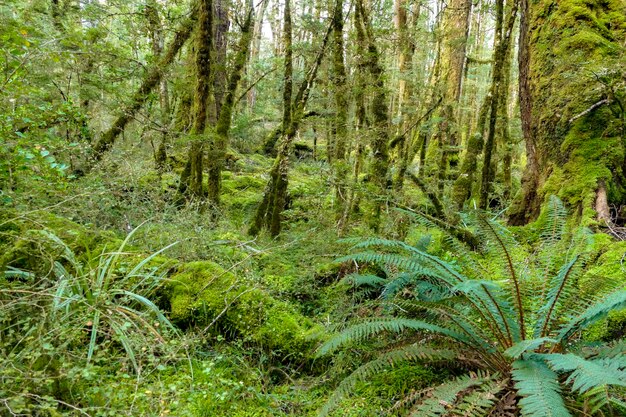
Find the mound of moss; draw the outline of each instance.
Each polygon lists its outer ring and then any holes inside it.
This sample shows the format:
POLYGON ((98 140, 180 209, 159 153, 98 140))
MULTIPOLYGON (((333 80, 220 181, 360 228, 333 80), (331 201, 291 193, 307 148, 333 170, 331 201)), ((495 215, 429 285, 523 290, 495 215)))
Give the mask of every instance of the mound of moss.
POLYGON ((228 337, 239 338, 258 345, 267 350, 284 357, 303 357, 311 347, 311 342, 307 336, 316 330, 311 320, 303 316, 287 303, 276 299, 261 289, 257 288, 211 261, 200 261, 184 264, 172 278, 167 290, 171 310, 171 320, 181 327, 210 328, 228 337))

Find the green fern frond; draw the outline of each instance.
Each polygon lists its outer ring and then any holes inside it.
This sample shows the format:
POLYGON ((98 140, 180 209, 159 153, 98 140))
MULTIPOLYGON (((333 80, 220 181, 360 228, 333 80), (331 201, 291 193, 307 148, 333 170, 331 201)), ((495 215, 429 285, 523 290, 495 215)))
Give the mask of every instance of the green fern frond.
POLYGON ((626 308, 626 290, 619 290, 609 295, 599 302, 589 307, 581 314, 573 319, 559 331, 557 339, 562 342, 569 338, 578 331, 602 319, 607 316, 609 312, 619 310, 626 308))
POLYGON ((547 243, 554 243, 560 240, 565 232, 565 228, 567 216, 567 211, 562 201, 556 195, 550 195, 546 208, 545 218, 540 230, 540 236, 543 241, 547 243))
POLYGON ((364 381, 375 375, 379 374, 385 370, 396 366, 403 363, 426 361, 430 362, 444 360, 452 360, 457 356, 457 352, 447 349, 441 349, 434 347, 412 344, 381 354, 375 359, 359 367, 350 375, 341 382, 330 398, 319 412, 320 417, 326 416, 343 398, 352 393, 356 385, 360 381, 364 381))
POLYGON ((513 364, 512 376, 519 395, 523 397, 519 402, 522 412, 525 417, 572 417, 567 409, 561 395, 561 388, 558 379, 558 375, 543 362, 534 360, 516 360, 513 364))
POLYGON ((384 285, 388 282, 387 279, 382 278, 376 275, 370 274, 360 274, 356 273, 347 275, 338 282, 340 283, 349 285, 355 287, 367 286, 374 287, 380 287, 384 285))
POLYGON ((519 323, 519 327, 521 332, 521 339, 525 339, 525 322, 523 305, 522 300, 522 292, 519 279, 514 265, 514 261, 509 249, 517 245, 514 239, 508 230, 498 223, 489 219, 483 213, 477 213, 476 217, 477 221, 477 229, 490 240, 494 242, 492 244, 498 251, 504 260, 509 274, 508 279, 512 285, 510 285, 519 323))
POLYGON ((417 330, 428 331, 449 337, 457 341, 465 343, 469 343, 467 337, 455 331, 426 322, 427 321, 399 318, 393 318, 389 319, 378 319, 355 325, 347 328, 338 334, 332 337, 318 349, 316 356, 320 357, 332 352, 341 346, 349 343, 361 341, 383 332, 388 332, 399 333, 405 330, 417 330))
POLYGON ((534 330, 534 337, 539 338, 548 335, 553 318, 558 311, 559 306, 563 304, 571 294, 573 287, 573 283, 575 276, 575 266, 580 258, 576 255, 571 261, 563 266, 555 277, 550 281, 549 288, 547 295, 547 303, 538 310, 537 315, 537 321, 534 330))
POLYGON ((572 385, 572 389, 580 393, 584 393, 593 388, 605 385, 609 385, 626 387, 626 373, 622 369, 626 364, 618 358, 611 358, 592 360, 588 360, 573 354, 546 354, 544 355, 536 355, 547 362, 554 371, 561 373, 570 373, 567 383, 572 385))
POLYGON ((438 386, 426 392, 423 399, 412 409, 410 415, 412 417, 437 417, 450 415, 459 403, 462 403, 463 398, 467 396, 487 383, 492 381, 496 376, 487 374, 485 375, 468 375, 462 376, 438 386))
POLYGON ((519 358, 523 354, 529 351, 533 351, 547 343, 556 343, 557 340, 546 337, 541 338, 524 340, 517 343, 505 351, 504 354, 510 358, 515 359, 519 358))
POLYGON ((507 378, 502 380, 486 380, 480 387, 480 389, 474 391, 468 395, 464 396, 459 404, 454 409, 451 414, 452 416, 469 417, 486 417, 493 408, 500 393, 505 390, 508 384, 507 378))

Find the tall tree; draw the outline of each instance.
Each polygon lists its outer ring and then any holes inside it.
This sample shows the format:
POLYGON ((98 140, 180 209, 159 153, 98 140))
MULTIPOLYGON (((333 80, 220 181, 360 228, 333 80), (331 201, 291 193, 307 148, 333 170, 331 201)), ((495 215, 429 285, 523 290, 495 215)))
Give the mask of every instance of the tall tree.
POLYGON ((200 0, 198 7, 198 20, 196 36, 196 52, 195 59, 196 81, 194 93, 194 123, 192 129, 191 143, 187 163, 181 175, 179 186, 179 194, 202 200, 204 196, 203 189, 203 168, 205 133, 208 114, 208 102, 211 90, 211 56, 213 40, 213 7, 212 0, 200 0))
POLYGON ((335 4, 332 19, 333 41, 332 49, 333 73, 333 82, 335 102, 335 118, 334 123, 335 139, 334 150, 335 156, 334 160, 335 192, 335 206, 338 216, 341 217, 347 201, 346 181, 348 177, 349 168, 347 162, 348 120, 348 109, 349 111, 347 76, 344 60, 343 23, 343 0, 335 0, 335 4))
POLYGON ((388 149, 389 133, 387 92, 384 83, 384 72, 380 62, 379 52, 373 34, 368 11, 365 6, 363 0, 357 0, 355 4, 355 23, 360 51, 363 61, 363 66, 368 72, 368 80, 371 84, 372 92, 371 106, 372 120, 371 127, 373 131, 370 145, 373 154, 370 164, 370 183, 373 187, 371 189, 373 196, 370 200, 371 207, 369 215, 369 223, 373 230, 379 230, 383 203, 387 196, 390 183, 388 176, 389 166, 389 156, 388 149))
POLYGON ((461 94, 461 88, 466 57, 466 51, 469 26, 469 18, 472 4, 471 0, 451 0, 445 9, 442 24, 442 34, 439 72, 436 85, 443 98, 440 114, 442 120, 439 125, 438 140, 440 149, 439 172, 439 189, 441 194, 447 177, 448 167, 451 155, 457 155, 459 142, 459 128, 457 124, 457 115, 461 94))
POLYGON ((245 21, 241 29, 241 33, 236 55, 234 59, 233 67, 228 78, 224 99, 220 106, 219 117, 215 129, 215 133, 209 149, 208 194, 210 202, 215 206, 219 205, 221 190, 221 175, 228 146, 229 134, 238 86, 242 76, 247 59, 251 44, 254 12, 251 4, 245 21))

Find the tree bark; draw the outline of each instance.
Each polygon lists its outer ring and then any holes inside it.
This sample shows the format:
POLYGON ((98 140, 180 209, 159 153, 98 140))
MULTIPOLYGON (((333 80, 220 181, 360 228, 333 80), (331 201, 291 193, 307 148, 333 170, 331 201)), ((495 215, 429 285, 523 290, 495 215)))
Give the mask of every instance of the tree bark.
POLYGON ((200 201, 204 201, 203 182, 204 136, 206 128, 208 113, 208 102, 211 91, 211 56, 213 40, 213 9, 212 0, 200 0, 198 10, 198 27, 197 31, 195 64, 196 68, 196 82, 194 94, 194 122, 188 161, 184 171, 182 172, 179 185, 179 193, 187 198, 197 199, 200 201))
POLYGON ((625 151, 623 109, 611 90, 620 77, 615 69, 623 67, 624 53, 623 39, 626 33, 626 21, 614 18, 624 14, 624 3, 618 1, 596 2, 558 2, 546 0, 530 1, 522 0, 522 21, 520 33, 520 97, 523 133, 526 143, 527 163, 522 182, 522 189, 508 213, 511 224, 523 224, 536 219, 545 198, 551 194, 558 195, 585 225, 593 224, 598 214, 594 208, 601 182, 606 187, 608 204, 622 205, 626 200, 626 189, 624 177, 625 151), (596 107, 592 105, 606 99, 606 104, 596 107))

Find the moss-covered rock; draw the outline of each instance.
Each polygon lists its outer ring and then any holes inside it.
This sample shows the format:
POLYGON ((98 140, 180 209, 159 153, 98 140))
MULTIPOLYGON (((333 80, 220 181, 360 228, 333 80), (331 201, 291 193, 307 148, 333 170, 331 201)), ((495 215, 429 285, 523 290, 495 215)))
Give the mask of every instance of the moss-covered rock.
POLYGON ((293 356, 300 357, 307 354, 311 344, 307 336, 316 328, 311 321, 297 312, 288 304, 274 298, 261 289, 255 287, 214 263, 206 260, 184 264, 172 278, 167 291, 171 307, 171 320, 182 327, 193 327, 204 328, 214 323, 216 329, 228 336, 240 338, 247 342, 251 342, 282 356, 293 356))

